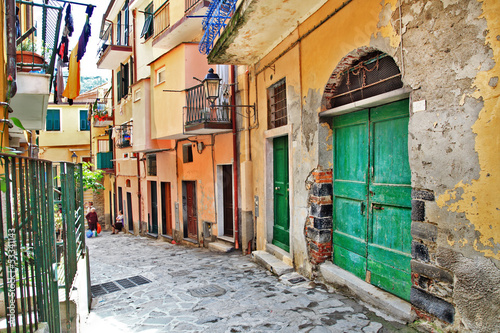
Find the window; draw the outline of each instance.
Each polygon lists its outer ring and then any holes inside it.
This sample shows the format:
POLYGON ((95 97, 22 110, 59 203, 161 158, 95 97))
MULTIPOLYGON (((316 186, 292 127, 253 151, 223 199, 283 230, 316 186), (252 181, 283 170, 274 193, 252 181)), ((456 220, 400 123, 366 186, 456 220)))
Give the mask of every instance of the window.
POLYGON ((193 162, 193 158, 192 145, 190 144, 185 144, 187 145, 183 145, 183 163, 186 163, 193 162))
POLYGON ((157 85, 164 82, 165 80, 165 69, 164 67, 160 69, 157 72, 157 81, 156 83, 157 85))
POLYGON ((156 154, 151 154, 147 155, 147 170, 148 176, 156 176, 157 174, 157 173, 156 154))
POLYGON ((46 123, 46 131, 60 131, 60 110, 56 109, 49 109, 47 110, 46 123))
POLYGON ((122 13, 120 12, 119 11, 117 18, 117 38, 116 45, 121 45, 121 39, 122 35, 121 30, 122 30, 121 17, 122 13))
POLYGON ((282 126, 287 125, 286 84, 285 78, 271 86, 268 90, 268 129, 276 128, 282 126))
POLYGON ((123 28, 124 34, 124 41, 123 45, 128 45, 129 39, 129 14, 128 1, 126 1, 124 6, 122 10, 123 11, 124 19, 124 30, 123 28))
POLYGON ((134 102, 139 101, 141 98, 141 89, 138 89, 134 91, 134 102))
POLYGON ((153 3, 151 2, 146 8, 144 13, 145 15, 145 21, 140 37, 143 38, 143 36, 146 40, 152 36, 154 31, 153 26, 154 28, 153 21, 153 3))
POLYGON ((88 118, 88 111, 86 110, 80 110, 80 131, 89 131, 90 129, 90 122, 88 118))
POLYGON ((133 58, 130 58, 129 62, 120 65, 120 69, 117 73, 117 97, 118 101, 125 97, 129 95, 129 87, 133 80, 133 58))
POLYGON ((110 151, 109 146, 109 140, 98 140, 98 152, 108 152, 110 151))

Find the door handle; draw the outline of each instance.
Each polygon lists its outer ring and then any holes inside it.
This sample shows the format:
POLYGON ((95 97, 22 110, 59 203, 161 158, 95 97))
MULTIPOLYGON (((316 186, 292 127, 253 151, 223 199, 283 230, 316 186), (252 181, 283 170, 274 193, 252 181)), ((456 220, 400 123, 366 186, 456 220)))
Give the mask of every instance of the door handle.
POLYGON ((384 210, 384 207, 373 205, 375 204, 372 204, 372 208, 378 210, 384 210))
POLYGON ((280 187, 275 187, 275 190, 280 190, 280 187))
POLYGON ((362 216, 363 215, 364 217, 365 213, 365 206, 364 202, 361 202, 360 208, 360 212, 362 216))

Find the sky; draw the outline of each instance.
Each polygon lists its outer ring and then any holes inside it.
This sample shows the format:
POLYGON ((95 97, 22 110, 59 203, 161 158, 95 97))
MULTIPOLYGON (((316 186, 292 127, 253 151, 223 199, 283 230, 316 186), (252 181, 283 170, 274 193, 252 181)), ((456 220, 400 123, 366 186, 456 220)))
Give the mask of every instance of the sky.
MULTIPOLYGON (((80 68, 81 76, 102 76, 109 79, 111 76, 111 70, 99 70, 96 65, 97 59, 97 53, 100 41, 99 36, 102 18, 108 6, 110 0, 75 0, 76 2, 97 5, 94 9, 92 17, 90 18, 91 30, 91 36, 87 45, 86 52, 80 63, 80 68)), ((86 14, 85 15, 86 6, 72 5, 72 14, 74 22, 74 30, 73 35, 70 39, 69 44, 69 48, 71 51, 76 44, 85 24, 86 14)))

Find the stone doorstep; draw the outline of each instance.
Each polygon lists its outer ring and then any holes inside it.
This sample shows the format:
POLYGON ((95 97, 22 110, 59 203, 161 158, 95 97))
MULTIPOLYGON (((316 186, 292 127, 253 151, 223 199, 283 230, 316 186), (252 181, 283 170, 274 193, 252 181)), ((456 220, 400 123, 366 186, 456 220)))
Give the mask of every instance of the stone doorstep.
POLYGON ((320 270, 322 277, 326 283, 333 285, 334 287, 347 288, 350 293, 362 301, 372 306, 389 317, 387 319, 396 321, 404 324, 413 322, 415 319, 411 309, 411 305, 407 302, 364 281, 360 279, 353 274, 342 269, 330 262, 326 262, 320 265, 320 270))
POLYGON ((211 242, 208 244, 208 248, 212 251, 219 252, 227 253, 233 250, 235 248, 232 246, 222 242, 217 241, 215 242, 211 242))
POLYGON ((271 254, 265 251, 252 251, 252 258, 258 263, 267 269, 274 274, 278 276, 289 273, 293 272, 294 270, 292 266, 288 265, 271 254))

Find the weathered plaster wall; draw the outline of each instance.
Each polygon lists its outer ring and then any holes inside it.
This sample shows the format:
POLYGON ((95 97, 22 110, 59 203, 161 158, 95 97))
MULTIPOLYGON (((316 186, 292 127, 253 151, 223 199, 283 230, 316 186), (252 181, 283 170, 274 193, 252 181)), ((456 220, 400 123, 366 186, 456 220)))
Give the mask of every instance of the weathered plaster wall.
MULTIPOLYGON (((497 87, 500 31, 498 21, 499 3, 495 1, 435 1, 405 1, 401 7, 402 19, 403 67, 399 51, 394 53, 404 74, 403 82, 412 89, 411 102, 426 100, 426 110, 411 113, 409 128, 409 143, 414 205, 412 215, 412 233, 414 240, 412 247, 412 280, 419 289, 429 293, 424 296, 412 291, 412 301, 427 305, 438 299, 445 300, 454 306, 454 310, 444 302, 434 315, 446 321, 450 318, 444 312, 455 311, 454 328, 478 331, 494 331, 500 324, 500 280, 499 276, 500 240, 500 206, 497 198, 500 193, 499 163, 500 147, 498 136, 498 99, 499 91, 497 87)), ((389 23, 398 34, 387 33, 391 47, 399 38, 399 8, 393 7, 389 23)), ((374 38, 372 45, 381 45, 380 38, 374 38)))
MULTIPOLYGON (((498 63, 500 50, 499 1, 456 0, 402 1, 401 8, 397 0, 382 1, 359 0, 347 6, 283 54, 284 50, 312 28, 339 5, 339 1, 330 1, 259 62, 255 65, 260 128, 252 132, 252 153, 254 164, 254 194, 265 199, 266 171, 267 87, 286 76, 289 123, 292 135, 292 153, 290 157, 293 171, 290 178, 295 190, 291 199, 292 250, 296 269, 307 272, 310 268, 305 263, 307 256, 303 230, 306 219, 303 212, 307 210, 307 191, 303 186, 310 172, 318 165, 325 169, 331 168, 331 132, 328 118, 318 122, 317 114, 323 106, 322 97, 331 75, 345 56, 356 50, 376 49, 392 55, 401 70, 405 87, 411 89, 410 103, 425 100, 426 107, 423 111, 410 110, 409 137, 409 155, 412 174, 412 258, 412 301, 416 307, 452 324, 451 329, 482 331, 491 331, 500 326, 500 262, 500 200, 500 143, 498 139, 499 117, 498 63)), ((265 249, 266 226, 270 217, 262 214, 265 210, 261 199, 260 216, 257 223, 258 249, 265 249)))

